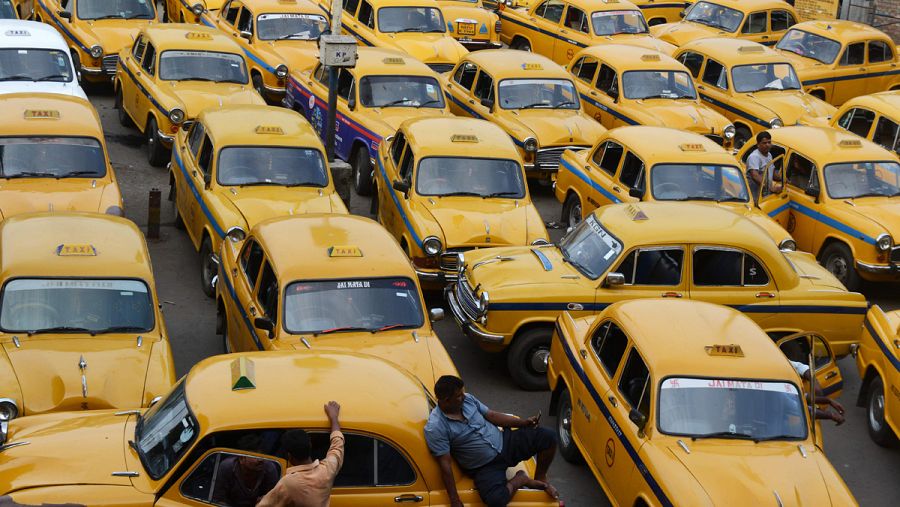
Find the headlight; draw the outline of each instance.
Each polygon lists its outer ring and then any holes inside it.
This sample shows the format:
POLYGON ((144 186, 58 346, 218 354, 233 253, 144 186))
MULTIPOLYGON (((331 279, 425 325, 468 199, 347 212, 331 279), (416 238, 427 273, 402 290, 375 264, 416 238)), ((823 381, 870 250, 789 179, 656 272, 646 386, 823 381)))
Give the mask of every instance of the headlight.
POLYGON ((288 75, 289 70, 287 66, 283 64, 280 64, 275 70, 275 74, 278 79, 285 79, 288 75))
POLYGON ((538 149, 538 141, 534 138, 530 137, 526 139, 523 144, 525 152, 535 153, 538 149))
POLYGON ((778 245, 780 250, 796 251, 797 247, 796 242, 792 239, 784 239, 778 245))
POLYGON ((543 238, 539 238, 539 239, 534 240, 531 245, 535 246, 546 245, 550 243, 547 240, 543 238))
POLYGON ((729 124, 723 131, 724 137, 729 140, 733 139, 736 133, 736 129, 733 125, 729 124))
POLYGON ((18 416, 18 409, 17 405, 14 400, 7 398, 2 398, 0 401, 0 420, 8 421, 14 419, 18 416))
POLYGON ((90 54, 94 59, 99 58, 103 55, 103 51, 102 47, 98 45, 95 45, 90 48, 90 54))
POLYGON ((179 124, 183 122, 185 118, 185 114, 183 110, 177 108, 170 111, 168 117, 170 121, 174 124, 179 124))
POLYGON ((783 122, 779 118, 775 118, 771 120, 770 121, 770 127, 773 128, 780 128, 784 126, 783 122))
POLYGON ((200 16, 204 11, 203 5, 199 3, 195 4, 190 8, 195 15, 200 16))
POLYGON ((892 237, 888 234, 880 234, 876 240, 876 244, 877 248, 881 251, 887 251, 891 249, 893 245, 892 237))
POLYGON ((428 236, 423 242, 423 250, 427 256, 435 256, 439 254, 442 250, 442 243, 437 237, 433 236, 428 236))
POLYGON ((225 237, 232 241, 236 243, 242 241, 246 238, 246 232, 241 227, 237 226, 233 226, 227 230, 225 237))

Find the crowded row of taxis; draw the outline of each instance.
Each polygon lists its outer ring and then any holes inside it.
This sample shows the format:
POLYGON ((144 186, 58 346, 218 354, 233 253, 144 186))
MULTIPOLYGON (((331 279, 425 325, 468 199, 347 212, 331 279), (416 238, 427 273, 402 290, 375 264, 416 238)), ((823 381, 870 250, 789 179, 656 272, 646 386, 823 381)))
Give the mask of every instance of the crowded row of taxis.
MULTIPOLYGON (((792 8, 781 1, 702 1, 647 34, 648 2, 505 2, 499 12, 450 13, 451 1, 347 0, 342 25, 363 44, 357 66, 339 71, 336 154, 352 164, 357 194, 371 194, 373 220, 347 215, 320 141, 327 112, 327 70, 317 63, 315 40, 328 28, 326 2, 255 0, 165 4, 171 24, 159 24, 153 3, 142 2, 86 14, 87 0, 39 0, 34 17, 60 29, 65 45, 51 57, 59 76, 44 81, 39 58, 10 74, 13 80, 77 86, 76 79, 112 81, 120 122, 144 132, 151 165, 167 165, 177 222, 199 252, 200 286, 215 302, 224 355, 207 359, 176 384, 168 340, 141 232, 122 217, 124 206, 96 113, 86 100, 50 90, 4 96, 0 244, 0 336, 8 359, 0 402, 0 489, 16 501, 217 505, 216 471, 221 461, 249 455, 287 469, 275 442, 286 427, 313 428, 316 452, 327 446, 317 407, 330 397, 345 404, 348 456, 335 488, 334 505, 400 502, 447 503, 438 468, 423 445, 421 429, 434 402, 428 385, 457 370, 431 325, 444 311, 426 307, 422 291, 442 288, 456 323, 486 351, 505 350, 512 378, 524 389, 550 389, 562 456, 586 461, 608 496, 617 504, 852 503, 853 498, 821 451, 821 435, 803 392, 836 396, 843 388, 835 357, 856 353, 871 437, 886 446, 897 439, 900 315, 869 306, 855 289, 862 278, 897 283, 896 198, 900 188, 895 93, 865 94, 894 88, 895 47, 881 32, 846 22, 798 24, 792 8), (555 246, 529 195, 528 179, 552 181, 569 233, 555 246), (785 53, 828 60, 819 41, 838 44, 841 65, 872 65, 868 73, 808 79, 785 53), (760 130, 773 133, 773 169, 754 196, 742 167, 760 130), (92 43, 78 25, 122 33, 126 24, 139 21, 119 48, 92 43), (103 467, 82 453, 59 454, 73 439, 99 450, 103 467), (526 42, 513 40, 539 19, 551 22, 526 42), (722 468, 753 470, 738 481, 720 482, 722 468), (265 436, 266 449, 242 446, 246 434, 265 436), (301 408, 284 403, 299 387, 330 386, 303 390, 301 408), (708 41, 666 35, 710 29, 708 41), (814 371, 805 383, 783 356, 814 371), (351 380, 361 370, 379 382, 361 386, 351 380), (519 50, 465 50, 496 46, 498 39, 519 50), (791 48, 765 48, 783 36, 791 48)), ((40 25, 20 22, 2 30, 13 41, 36 37, 40 25)), ((516 503, 550 503, 543 492, 522 490, 516 503)), ((471 481, 457 471, 464 502, 478 502, 471 481)))

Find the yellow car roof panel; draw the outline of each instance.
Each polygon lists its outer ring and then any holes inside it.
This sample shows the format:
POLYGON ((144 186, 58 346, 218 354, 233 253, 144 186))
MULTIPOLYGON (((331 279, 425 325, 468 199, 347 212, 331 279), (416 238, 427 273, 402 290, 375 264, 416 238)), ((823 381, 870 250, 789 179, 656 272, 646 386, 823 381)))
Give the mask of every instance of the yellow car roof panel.
POLYGON ((845 111, 853 107, 865 107, 892 118, 896 119, 900 119, 900 91, 886 91, 868 95, 858 96, 849 100, 840 108, 845 111))
POLYGON ((310 0, 242 0, 242 4, 248 8, 256 15, 278 13, 303 13, 324 15, 323 11, 318 6, 318 5, 310 0))
POLYGON ((297 112, 280 107, 260 105, 234 105, 216 109, 208 109, 201 113, 198 118, 203 124, 217 149, 232 145, 258 145, 312 147, 324 152, 324 148, 318 135, 304 118, 297 112))
POLYGON ((496 124, 483 120, 458 117, 417 118, 405 121, 400 127, 406 132, 406 137, 414 152, 421 156, 454 156, 471 157, 521 159, 519 154, 509 135, 496 124))
POLYGON ((0 110, 0 135, 27 135, 40 136, 45 135, 90 136, 103 141, 103 133, 99 117, 91 103, 81 98, 54 93, 17 93, 3 95, 3 106, 0 110))
POLYGON ((423 63, 406 53, 400 51, 383 48, 366 47, 357 48, 358 58, 355 68, 351 69, 356 76, 375 75, 421 75, 436 76, 433 70, 423 63))
POLYGON ((789 147, 810 158, 820 167, 827 164, 846 162, 875 161, 896 161, 896 156, 882 147, 872 142, 845 131, 827 127, 791 126, 778 129, 770 129, 773 143, 789 147))
POLYGON ((534 53, 516 50, 504 49, 490 49, 470 53, 464 57, 464 60, 472 62, 490 74, 496 79, 515 78, 560 78, 570 80, 571 76, 559 65, 547 57, 534 53))
POLYGON ((167 50, 177 49, 182 50, 209 51, 219 51, 230 52, 243 55, 239 45, 233 40, 222 32, 216 29, 200 25, 179 23, 167 23, 165 24, 154 24, 145 28, 143 32, 156 46, 157 53, 167 50))
POLYGON ((871 26, 856 22, 844 20, 818 20, 816 21, 807 21, 793 25, 790 29, 797 29, 820 35, 827 38, 837 40, 844 44, 863 40, 878 39, 890 41, 890 38, 883 32, 871 26))
POLYGON ((633 151, 648 164, 674 162, 697 163, 708 163, 735 166, 739 165, 733 156, 715 142, 701 135, 691 132, 663 127, 647 126, 626 126, 610 130, 607 138, 619 141, 633 151))
MULTIPOLYGON (((627 0, 567 0, 568 3, 582 10, 589 14, 595 12, 617 10, 639 10, 637 5, 627 0)), ((537 5, 541 2, 532 1, 531 5, 537 5)))
POLYGON ((784 62, 789 63, 787 58, 770 48, 758 43, 733 37, 716 37, 700 39, 685 44, 680 48, 679 53, 689 50, 699 52, 716 60, 727 67, 732 67, 737 65, 784 62))
POLYGON ((782 0, 702 0, 706 2, 720 5, 739 10, 746 13, 770 9, 781 9, 793 11, 793 7, 782 0))
POLYGON ((614 67, 620 72, 624 70, 685 70, 684 65, 673 58, 658 51, 632 45, 620 44, 603 44, 589 47, 582 51, 573 58, 573 62, 582 56, 592 56, 614 67))

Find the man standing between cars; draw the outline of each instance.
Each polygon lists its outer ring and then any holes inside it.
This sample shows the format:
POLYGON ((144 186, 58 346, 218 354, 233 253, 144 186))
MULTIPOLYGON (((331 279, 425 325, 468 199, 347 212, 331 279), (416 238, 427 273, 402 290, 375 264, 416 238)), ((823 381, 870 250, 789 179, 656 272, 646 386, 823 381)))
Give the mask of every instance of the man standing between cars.
POLYGON ((554 457, 556 449, 555 434, 550 430, 539 426, 540 415, 525 419, 491 410, 471 394, 465 393, 463 381, 458 377, 446 375, 439 378, 434 386, 439 405, 433 409, 424 430, 427 445, 439 463, 443 480, 453 507, 462 506, 451 465, 451 456, 467 474, 473 477, 476 488, 485 504, 491 507, 506 506, 518 489, 523 487, 544 490, 553 498, 558 498, 558 491, 547 482, 547 471, 554 457), (537 454, 537 465, 534 479, 530 478, 524 471, 519 471, 512 479, 506 480, 506 469, 537 454), (498 427, 508 428, 501 432, 498 427))
POLYGON ((279 506, 302 507, 328 507, 333 483, 342 466, 344 455, 344 437, 341 431, 338 419, 340 405, 334 401, 330 401, 323 407, 330 423, 330 446, 325 457, 321 460, 312 460, 310 453, 311 446, 309 437, 305 431, 301 429, 286 431, 282 437, 282 443, 287 453, 288 468, 286 473, 271 491, 258 503, 257 507, 279 506))
POLYGON ((770 152, 771 146, 771 135, 767 131, 763 131, 756 135, 757 142, 756 149, 752 151, 747 160, 747 174, 752 195, 754 200, 758 199, 759 195, 759 190, 764 182, 765 172, 772 163, 773 159, 770 152))

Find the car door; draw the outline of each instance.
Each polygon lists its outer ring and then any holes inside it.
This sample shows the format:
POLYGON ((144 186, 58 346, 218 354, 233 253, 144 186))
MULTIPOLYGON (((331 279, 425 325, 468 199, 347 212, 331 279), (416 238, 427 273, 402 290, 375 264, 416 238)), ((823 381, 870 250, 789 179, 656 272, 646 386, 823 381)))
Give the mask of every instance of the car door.
POLYGON ((658 246, 645 246, 634 248, 621 257, 621 262, 610 271, 622 274, 624 281, 622 285, 599 288, 597 296, 598 302, 607 303, 630 299, 667 297, 672 298, 683 298, 689 295, 685 272, 685 247, 681 245, 660 245, 658 246))
POLYGON ((597 184, 590 187, 587 200, 591 207, 584 206, 585 216, 589 210, 605 205, 623 202, 622 192, 612 191, 615 184, 615 177, 621 164, 625 150, 623 146, 614 140, 608 140, 596 147, 591 157, 591 177, 597 184))
MULTIPOLYGON (((841 395, 843 387, 843 380, 833 352, 822 336, 814 333, 797 333, 784 337, 777 341, 778 346, 795 368, 799 365, 810 366, 810 348, 812 344, 816 386, 825 395, 836 400, 841 395)), ((804 387, 808 392, 809 384, 805 383, 804 387)))
POLYGON ((584 47, 590 45, 590 25, 587 14, 582 10, 570 4, 566 4, 566 8, 559 29, 559 33, 560 37, 554 42, 553 59, 558 63, 564 66, 568 65, 575 53, 584 47))
POLYGON ((740 32, 740 38, 743 39, 765 44, 772 44, 777 41, 771 40, 768 33, 769 28, 768 17, 768 11, 758 11, 750 13, 746 16, 740 32))
POLYGON ((196 159, 190 161, 191 167, 185 166, 188 170, 187 178, 190 178, 191 183, 197 191, 199 197, 190 196, 188 217, 185 221, 185 225, 197 245, 203 236, 204 227, 208 220, 203 210, 203 204, 207 190, 207 178, 211 178, 214 163, 215 147, 207 134, 203 132, 203 140, 196 159))
POLYGON ((239 267, 233 268, 231 273, 226 273, 226 277, 232 279, 231 296, 226 303, 228 322, 228 337, 231 343, 231 348, 236 351, 260 350, 256 342, 260 335, 253 326, 256 315, 250 313, 249 309, 253 304, 252 298, 260 276, 261 269, 265 259, 265 255, 263 249, 255 239, 251 238, 244 245, 238 259, 239 267))
POLYGON ((122 106, 125 110, 132 118, 136 118, 137 96, 142 93, 138 88, 135 81, 138 72, 140 72, 141 62, 146 46, 147 37, 140 35, 134 43, 130 54, 123 61, 119 62, 121 68, 117 72, 119 72, 122 101, 122 106))
POLYGON ((690 278, 690 299, 734 307, 744 312, 766 330, 766 322, 778 315, 780 300, 778 288, 773 277, 759 257, 750 252, 733 247, 718 245, 695 245, 691 247, 690 278))
MULTIPOLYGON (((399 241, 403 234, 407 232, 406 223, 403 216, 409 216, 410 210, 410 200, 407 195, 408 194, 392 188, 390 190, 399 204, 393 216, 391 224, 392 230, 396 231, 396 235, 399 241)), ((411 187, 415 184, 412 177, 414 162, 414 155, 410 147, 407 143, 399 155, 399 166, 396 177, 397 179, 406 183, 411 187)), ((407 237, 407 244, 414 240, 407 237)), ((408 255, 412 252, 407 251, 408 255)))
POLYGON ((532 37, 531 50, 536 53, 543 55, 556 61, 562 65, 566 65, 567 61, 561 62, 554 57, 555 46, 558 41, 557 36, 560 28, 560 24, 565 7, 565 3, 561 0, 547 0, 539 6, 533 11, 533 15, 530 19, 534 27, 534 34, 532 37))
POLYGON ((798 22, 790 11, 783 9, 774 9, 770 11, 770 34, 768 39, 765 39, 763 43, 770 46, 775 44, 781 39, 788 29, 798 22))
POLYGON ((393 136, 386 158, 380 159, 387 180, 380 175, 376 178, 378 182, 378 211, 377 220, 399 241, 402 230, 397 228, 398 211, 394 191, 392 187, 394 181, 399 180, 398 169, 404 149, 407 143, 404 133, 398 130, 393 136))
POLYGON ((135 93, 134 95, 136 100, 135 104, 133 118, 140 129, 144 129, 147 123, 150 111, 156 107, 151 103, 149 94, 155 93, 155 79, 157 59, 157 53, 154 45, 148 41, 139 69, 135 74, 136 84, 138 89, 142 89, 145 93, 135 93))
MULTIPOLYGON (((356 80, 353 71, 347 68, 341 68, 338 76, 337 103, 335 153, 344 160, 350 160, 354 141, 359 136, 353 126, 354 118, 358 124, 360 115, 355 113, 358 107, 357 99, 356 80)), ((369 156, 373 158, 377 156, 372 150, 372 146, 367 142, 366 148, 369 152, 369 156)))
POLYGON ((471 97, 471 91, 474 84, 479 69, 476 64, 466 61, 462 61, 457 67, 446 86, 450 109, 453 114, 461 116, 473 116, 473 111, 470 106, 475 101, 471 97))
MULTIPOLYGON (((700 82, 697 86, 701 100, 718 112, 733 122, 736 118, 734 113, 725 107, 730 102, 731 98, 728 80, 728 73, 726 67, 713 59, 705 58, 705 63, 701 75, 700 82)), ((752 134, 753 125, 747 125, 752 134)), ((748 120, 741 120, 746 124, 748 120)))
POLYGON ((472 90, 472 97, 468 100, 469 106, 474 112, 475 118, 481 118, 490 119, 492 115, 495 100, 494 81, 493 77, 482 68, 476 78, 475 85, 472 90))
POLYGON ((231 0, 225 4, 215 17, 215 23, 218 28, 224 32, 231 35, 236 36, 237 34, 236 26, 239 12, 242 5, 240 1, 236 0, 231 0))
POLYGON ((867 68, 869 74, 865 80, 866 86, 864 94, 869 94, 884 91, 889 89, 891 85, 896 83, 897 77, 894 73, 897 69, 897 65, 892 47, 887 41, 881 40, 871 40, 867 42, 867 68))
MULTIPOLYGON (((759 208, 786 229, 791 225, 790 206, 790 199, 791 193, 785 182, 783 167, 785 158, 785 153, 782 147, 772 145, 770 152, 773 158, 770 169, 765 172, 763 184, 757 190, 758 194, 753 196, 759 208)), ((748 155, 756 148, 752 148, 747 151, 748 155)), ((794 174, 795 182, 798 175, 794 174)), ((746 158, 744 164, 746 169, 746 158)))
POLYGON ((202 193, 203 187, 197 185, 198 160, 201 154, 201 147, 206 137, 204 124, 197 122, 192 125, 188 135, 186 145, 182 145, 178 154, 178 158, 181 162, 181 167, 174 167, 173 171, 176 188, 176 204, 178 211, 195 247, 199 245, 198 229, 195 224, 201 216, 197 216, 201 212, 195 192, 202 193))
POLYGON ((329 76, 328 68, 318 63, 312 75, 312 79, 307 80, 307 84, 311 95, 306 104, 302 104, 308 120, 310 124, 324 141, 325 135, 325 123, 327 115, 329 76))
POLYGON ((825 206, 819 203, 818 195, 821 191, 819 168, 808 158, 792 150, 788 155, 787 171, 790 175, 786 184, 790 201, 790 210, 787 223, 785 227, 795 240, 798 250, 817 253, 814 248, 818 243, 820 232, 821 222, 813 217, 822 216, 826 211, 825 206), (802 186, 804 178, 808 172, 809 176, 806 186, 802 186))
POLYGON ((375 28, 375 12, 371 4, 368 0, 361 0, 358 10, 355 16, 349 20, 351 31, 351 35, 355 36, 367 45, 374 46, 384 46, 377 36, 375 28))
POLYGON ((570 74, 575 77, 575 83, 583 102, 584 112, 589 115, 602 124, 603 118, 600 112, 600 108, 596 105, 598 93, 593 87, 594 80, 598 71, 599 61, 595 58, 591 56, 583 56, 570 66, 570 74))
POLYGON ((866 42, 856 42, 846 46, 843 52, 838 58, 832 76, 834 80, 834 88, 829 102, 835 105, 841 104, 853 97, 866 94, 867 87, 866 80, 860 77, 868 72, 866 61, 866 42))
POLYGON ((600 112, 601 122, 608 129, 631 124, 626 121, 622 115, 617 113, 617 102, 620 91, 618 74, 615 69, 606 64, 601 62, 597 75, 594 86, 596 93, 590 95, 600 112))
POLYGON ((276 335, 275 331, 280 327, 278 315, 279 301, 279 284, 271 264, 267 258, 263 265, 254 295, 253 300, 249 305, 248 310, 253 327, 260 343, 255 345, 261 349, 269 350, 273 348, 273 339, 276 335), (274 330, 270 334, 261 325, 261 321, 268 321, 274 330))
POLYGON ((621 200, 626 202, 642 199, 646 189, 646 176, 645 165, 642 160, 635 155, 632 151, 626 148, 626 152, 618 174, 616 179, 618 183, 613 185, 612 190, 618 195, 622 195, 621 200))
POLYGON ((631 416, 640 414, 645 422, 652 418, 651 409, 651 390, 653 381, 646 363, 632 340, 631 345, 626 353, 626 358, 615 379, 615 383, 612 389, 605 394, 611 405, 611 418, 617 424, 616 429, 610 426, 607 433, 601 436, 604 443, 603 454, 606 460, 611 460, 614 464, 608 469, 610 481, 616 484, 617 498, 634 498, 637 491, 641 486, 641 482, 631 479, 636 467, 632 458, 647 439, 645 434, 631 416))
POLYGON ((900 125, 888 117, 882 115, 877 120, 876 125, 871 140, 888 150, 900 155, 900 125))

